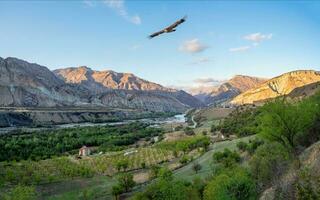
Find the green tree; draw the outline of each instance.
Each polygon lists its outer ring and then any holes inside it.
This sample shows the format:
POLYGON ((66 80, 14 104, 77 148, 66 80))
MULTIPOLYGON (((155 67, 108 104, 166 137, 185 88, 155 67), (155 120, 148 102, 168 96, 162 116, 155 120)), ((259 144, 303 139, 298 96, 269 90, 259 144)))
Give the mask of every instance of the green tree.
POLYGON ((125 173, 121 174, 118 178, 118 183, 121 188, 123 188, 125 192, 128 192, 131 188, 135 186, 135 183, 133 179, 133 175, 129 173, 125 173))
POLYGON ((205 188, 204 195, 204 200, 252 200, 256 199, 257 195, 254 182, 245 169, 237 167, 231 170, 226 170, 212 179, 205 188))
POLYGON ((277 100, 273 102, 268 103, 263 107, 262 112, 260 119, 260 123, 261 135, 268 140, 272 142, 278 142, 293 153, 293 155, 298 156, 297 148, 299 143, 298 143, 297 139, 300 135, 305 133, 312 124, 314 120, 315 116, 314 108, 314 104, 307 102, 295 103, 291 103, 283 99, 284 100, 277 100))
POLYGON ((124 191, 123 187, 119 185, 116 185, 112 187, 112 194, 115 200, 119 200, 119 197, 124 191))
POLYGON ((124 160, 120 160, 116 162, 116 167, 118 172, 122 171, 120 170, 123 169, 123 171, 127 171, 125 170, 127 169, 129 165, 129 161, 126 159, 124 160))
POLYGON ((201 170, 202 166, 198 163, 194 163, 192 167, 193 170, 197 173, 201 170))

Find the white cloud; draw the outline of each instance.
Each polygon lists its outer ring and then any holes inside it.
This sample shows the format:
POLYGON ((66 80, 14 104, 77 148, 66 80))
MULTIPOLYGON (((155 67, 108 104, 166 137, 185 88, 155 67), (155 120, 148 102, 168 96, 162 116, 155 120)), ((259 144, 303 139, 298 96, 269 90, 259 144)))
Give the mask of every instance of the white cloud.
POLYGON ((264 34, 258 33, 254 33, 252 34, 251 34, 244 36, 244 39, 255 42, 256 43, 262 42, 262 41, 271 39, 273 35, 274 34, 264 34))
POLYGON ((91 0, 83 0, 83 3, 88 7, 95 7, 96 4, 97 3, 91 0))
POLYGON ((196 38, 191 40, 186 41, 180 46, 179 50, 182 51, 190 53, 198 53, 203 51, 209 47, 205 45, 200 43, 199 41, 200 40, 196 38))
POLYGON ((248 46, 240 46, 242 47, 230 48, 229 51, 232 52, 243 52, 248 50, 252 47, 248 46))
POLYGON ((114 10, 122 17, 128 21, 134 24, 138 25, 142 23, 142 21, 139 15, 129 15, 129 14, 125 5, 125 1, 123 0, 104 0, 103 2, 110 8, 114 10))
POLYGON ((199 78, 192 81, 199 84, 209 84, 207 83, 216 84, 221 83, 221 81, 219 80, 217 80, 213 78, 199 78))

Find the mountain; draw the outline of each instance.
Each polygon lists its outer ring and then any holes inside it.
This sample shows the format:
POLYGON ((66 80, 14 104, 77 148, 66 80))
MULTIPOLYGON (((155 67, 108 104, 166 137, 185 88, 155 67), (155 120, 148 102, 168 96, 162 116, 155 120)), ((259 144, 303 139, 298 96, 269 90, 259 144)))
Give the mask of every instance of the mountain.
POLYGON ((317 86, 306 86, 320 81, 320 72, 312 70, 299 70, 283 74, 277 77, 271 79, 258 86, 243 93, 235 97, 231 102, 233 104, 250 104, 264 101, 270 99, 289 94, 293 92, 291 95, 298 95, 303 90, 308 91, 312 89, 312 88, 317 86))
MULTIPOLYGON (((159 84, 154 83, 140 78, 130 73, 120 73, 109 70, 103 71, 96 71, 91 69, 87 67, 80 67, 76 68, 70 68, 53 70, 55 71, 53 72, 65 82, 71 84, 83 87, 89 90, 95 94, 103 95, 105 99, 107 95, 111 95, 113 90, 113 94, 120 93, 117 91, 122 91, 121 94, 127 93, 134 96, 130 97, 130 101, 133 101, 135 96, 142 98, 144 94, 158 96, 156 97, 167 98, 171 100, 177 100, 182 106, 187 107, 200 107, 204 105, 197 99, 191 95, 181 90, 177 90, 165 87, 159 84)), ((158 101, 158 104, 162 104, 162 102, 158 101)), ((149 103, 146 98, 147 103, 149 103)))
POLYGON ((47 68, 38 64, 34 64, 15 58, 9 58, 4 59, 0 57, 0 106, 5 107, 86 107, 90 108, 98 106, 112 108, 137 109, 160 112, 182 112, 191 107, 195 107, 202 106, 201 102, 192 96, 182 91, 166 88, 160 85, 138 78, 132 74, 122 73, 118 73, 111 71, 105 71, 99 72, 86 67, 62 69, 52 72, 47 68))
POLYGON ((240 94, 241 93, 246 91, 257 86, 266 81, 266 79, 260 78, 241 75, 237 75, 235 76, 229 80, 221 84, 220 86, 214 87, 210 93, 205 96, 204 101, 207 104, 217 104, 225 102, 240 94))
POLYGON ((84 66, 76 68, 72 68, 58 69, 53 71, 55 74, 67 83, 80 84, 85 87, 92 89, 97 89, 98 91, 101 89, 114 89, 131 90, 154 91, 158 91, 175 92, 176 90, 164 87, 158 84, 147 81, 138 77, 133 74, 129 73, 118 73, 110 70, 102 71, 96 71, 84 66))

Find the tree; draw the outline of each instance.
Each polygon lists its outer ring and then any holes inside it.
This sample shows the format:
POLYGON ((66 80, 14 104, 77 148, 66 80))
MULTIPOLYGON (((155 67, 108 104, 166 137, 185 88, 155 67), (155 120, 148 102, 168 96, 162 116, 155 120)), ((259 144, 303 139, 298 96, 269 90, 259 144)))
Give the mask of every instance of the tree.
POLYGON ((156 165, 152 165, 150 168, 150 178, 157 178, 159 174, 160 168, 160 166, 156 165))
POLYGON ((199 163, 194 163, 192 167, 193 171, 194 170, 197 174, 199 170, 200 171, 202 167, 199 163))
POLYGON ((260 128, 262 137, 272 142, 278 142, 293 153, 296 156, 298 156, 297 147, 299 144, 297 140, 300 134, 304 134, 312 124, 314 120, 315 114, 314 109, 314 105, 308 102, 294 103, 290 103, 284 99, 282 100, 277 100, 273 102, 267 103, 262 109, 259 128, 260 128))
POLYGON ((121 194, 122 194, 124 189, 119 185, 116 185, 112 187, 112 195, 113 195, 115 200, 119 200, 120 193, 121 194))
POLYGON ((121 160, 117 161, 116 166, 118 172, 120 172, 121 169, 123 169, 123 171, 126 171, 127 167, 128 169, 129 161, 125 159, 126 160, 121 160))
POLYGON ((124 189, 125 192, 128 192, 131 188, 135 186, 135 183, 133 179, 133 175, 129 173, 125 173, 121 174, 118 178, 119 186, 124 189))
POLYGON ((173 179, 173 175, 172 171, 167 168, 164 167, 159 170, 159 174, 158 177, 163 180, 168 181, 174 180, 173 179))
POLYGON ((243 200, 254 200, 257 196, 254 182, 251 178, 246 170, 242 168, 238 167, 237 168, 231 169, 226 170, 212 179, 205 188, 204 195, 204 200, 223 200, 230 199, 243 200))

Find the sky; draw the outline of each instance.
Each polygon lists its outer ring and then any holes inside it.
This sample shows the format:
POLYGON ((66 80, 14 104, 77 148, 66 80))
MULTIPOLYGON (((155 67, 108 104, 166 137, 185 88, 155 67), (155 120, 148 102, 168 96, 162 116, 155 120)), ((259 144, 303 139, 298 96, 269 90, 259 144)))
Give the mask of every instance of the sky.
POLYGON ((226 80, 237 74, 270 78, 292 70, 305 69, 320 70, 320 2, 312 1, 196 1, 189 0, 169 1, 106 0, 102 1, 81 0, 67 1, 2 1, 0 3, 0 58, 15 57, 31 62, 40 64, 52 69, 82 66, 87 66, 95 70, 113 70, 119 72, 129 72, 147 80, 167 86, 192 86, 216 84, 217 81, 226 80), (175 32, 161 35, 152 39, 148 39, 148 35, 169 25, 184 16, 188 16, 186 22, 180 25, 175 32))

